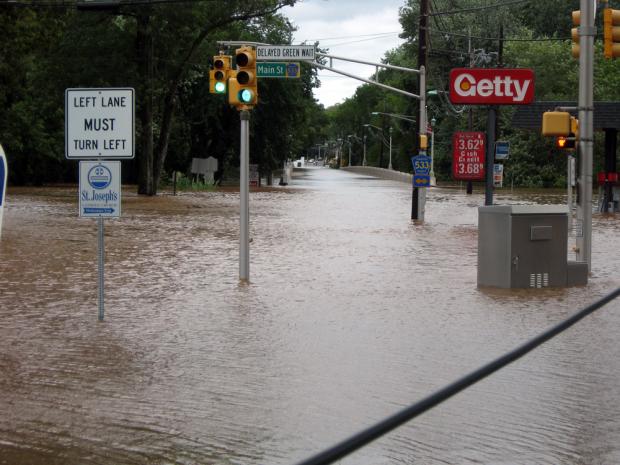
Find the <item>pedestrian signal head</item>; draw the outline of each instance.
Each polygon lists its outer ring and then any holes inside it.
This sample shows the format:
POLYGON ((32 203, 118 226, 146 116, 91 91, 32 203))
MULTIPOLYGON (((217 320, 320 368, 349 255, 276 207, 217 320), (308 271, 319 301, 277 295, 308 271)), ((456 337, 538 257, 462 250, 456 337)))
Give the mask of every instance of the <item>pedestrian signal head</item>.
POLYGON ((570 136, 558 136, 556 139, 556 147, 559 149, 574 149, 575 147, 575 139, 574 135, 570 136))

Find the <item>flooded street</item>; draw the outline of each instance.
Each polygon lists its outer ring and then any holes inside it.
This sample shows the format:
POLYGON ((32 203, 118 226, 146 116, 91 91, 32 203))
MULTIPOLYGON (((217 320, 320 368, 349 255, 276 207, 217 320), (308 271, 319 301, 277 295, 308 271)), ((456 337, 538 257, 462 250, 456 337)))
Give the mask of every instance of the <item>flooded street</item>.
MULTIPOLYGON (((139 199, 131 190, 124 194, 122 219, 105 221, 106 261, 105 322, 97 322, 97 221, 77 218, 77 188, 14 189, 8 191, 0 249, 0 464, 65 465, 108 464, 224 464, 247 465, 294 464, 431 393, 535 335, 620 285, 620 216, 594 214, 592 272, 588 286, 565 289, 511 290, 476 289, 477 207, 484 204, 483 191, 467 197, 462 189, 432 188, 428 193, 425 224, 411 224, 411 189, 407 184, 364 177, 343 171, 317 168, 296 172, 292 185, 250 193, 250 285, 238 284, 239 192, 188 193, 139 199)), ((620 300, 616 300, 524 358, 338 463, 351 465, 424 464, 620 464, 620 300)), ((563 203, 562 192, 522 192, 496 191, 495 203, 563 203)))

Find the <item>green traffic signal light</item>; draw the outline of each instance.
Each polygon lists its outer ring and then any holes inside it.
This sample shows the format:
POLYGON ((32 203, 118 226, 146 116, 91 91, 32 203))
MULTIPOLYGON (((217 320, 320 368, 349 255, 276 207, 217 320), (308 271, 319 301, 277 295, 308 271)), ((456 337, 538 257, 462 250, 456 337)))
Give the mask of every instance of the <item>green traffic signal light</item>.
POLYGON ((216 82, 214 88, 215 88, 215 92, 220 94, 226 92, 226 86, 225 82, 216 82))
POLYGON ((248 104, 252 102, 254 97, 253 92, 249 89, 242 89, 238 94, 238 100, 243 103, 248 104))

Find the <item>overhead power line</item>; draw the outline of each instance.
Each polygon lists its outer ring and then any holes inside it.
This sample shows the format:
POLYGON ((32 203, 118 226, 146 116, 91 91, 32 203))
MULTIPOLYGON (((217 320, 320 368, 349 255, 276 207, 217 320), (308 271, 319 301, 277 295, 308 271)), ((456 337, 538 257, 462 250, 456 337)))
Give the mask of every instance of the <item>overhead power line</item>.
POLYGON ((474 7, 464 9, 439 12, 429 13, 429 16, 452 15, 452 14, 467 13, 474 12, 487 9, 499 8, 516 4, 527 3, 531 2, 531 0, 514 0, 511 1, 490 5, 474 7))
MULTIPOLYGON (((341 42, 333 44, 327 44, 321 43, 321 46, 329 47, 333 47, 352 44, 352 43, 356 43, 370 41, 383 38, 388 38, 389 36, 385 35, 387 36, 379 36, 375 37, 367 38, 351 41, 341 42)), ((395 35, 397 34, 393 34, 391 35, 395 35)))
MULTIPOLYGON (((0 7, 20 7, 43 8, 73 8, 82 2, 75 0, 0 0, 0 7)), ((119 0, 117 4, 112 4, 109 6, 139 6, 144 5, 167 4, 193 3, 197 2, 214 1, 212 0, 119 0)))
POLYGON ((403 31, 389 31, 387 32, 381 32, 370 34, 346 35, 348 36, 337 36, 324 38, 310 39, 305 39, 304 41, 312 42, 317 41, 329 40, 344 39, 354 38, 369 37, 398 34, 403 31))
POLYGON ((428 28, 429 31, 436 34, 441 34, 482 40, 486 40, 497 41, 501 40, 505 42, 519 42, 517 41, 525 42, 548 41, 564 41, 571 40, 571 37, 543 38, 525 38, 485 37, 470 35, 466 33, 462 33, 440 30, 432 28, 428 28))

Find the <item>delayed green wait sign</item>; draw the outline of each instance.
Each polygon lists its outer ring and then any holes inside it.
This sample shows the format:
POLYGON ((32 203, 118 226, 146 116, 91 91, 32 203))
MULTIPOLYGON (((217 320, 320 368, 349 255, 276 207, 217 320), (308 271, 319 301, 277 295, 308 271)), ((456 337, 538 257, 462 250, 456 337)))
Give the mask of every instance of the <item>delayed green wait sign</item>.
POLYGON ((300 78, 300 62, 257 62, 256 66, 258 78, 300 78))

